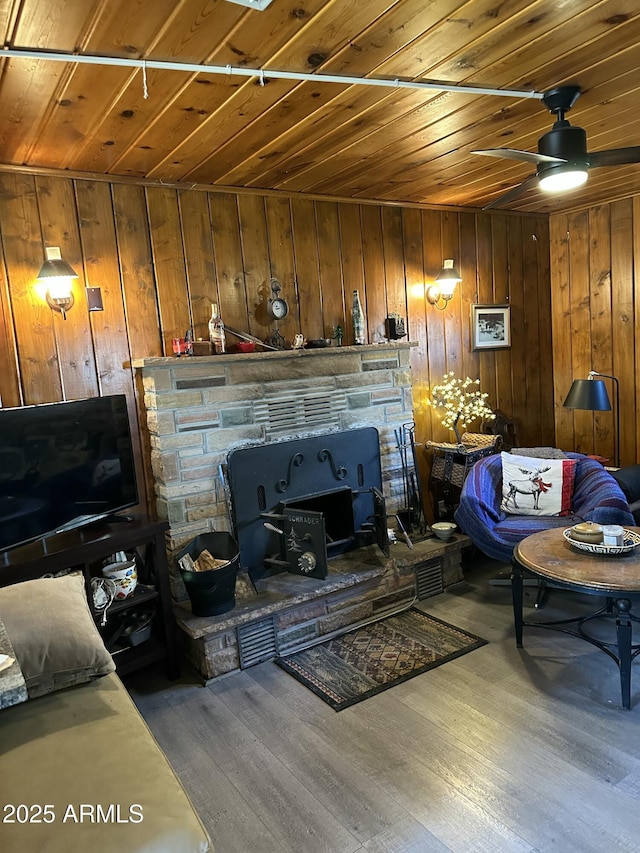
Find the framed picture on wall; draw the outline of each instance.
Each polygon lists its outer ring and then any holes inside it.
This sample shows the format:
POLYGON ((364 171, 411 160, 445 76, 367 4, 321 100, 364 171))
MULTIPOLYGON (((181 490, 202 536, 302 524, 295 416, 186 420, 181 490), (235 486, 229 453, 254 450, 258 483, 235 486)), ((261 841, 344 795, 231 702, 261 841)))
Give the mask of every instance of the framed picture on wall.
POLYGON ((510 305, 493 305, 471 304, 471 329, 472 351, 507 348, 511 347, 510 326, 510 305))

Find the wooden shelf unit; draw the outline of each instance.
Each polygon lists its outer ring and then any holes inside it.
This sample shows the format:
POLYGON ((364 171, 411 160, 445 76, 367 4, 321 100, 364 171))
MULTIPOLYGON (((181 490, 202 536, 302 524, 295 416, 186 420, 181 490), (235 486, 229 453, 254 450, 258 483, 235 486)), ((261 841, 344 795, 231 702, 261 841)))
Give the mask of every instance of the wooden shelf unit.
POLYGON ((141 517, 131 521, 101 522, 41 539, 17 549, 0 553, 0 586, 37 578, 47 574, 54 575, 69 569, 81 570, 84 576, 89 604, 103 636, 108 635, 110 619, 112 631, 114 618, 142 605, 154 611, 151 637, 137 646, 114 650, 114 659, 119 674, 123 675, 158 661, 164 661, 168 678, 177 678, 180 671, 179 650, 171 600, 165 540, 168 523, 149 520, 141 517), (138 586, 131 597, 113 602, 107 613, 107 624, 103 629, 100 623, 102 615, 95 612, 90 591, 91 577, 102 577, 101 570, 105 559, 119 550, 136 554, 138 566, 138 586))

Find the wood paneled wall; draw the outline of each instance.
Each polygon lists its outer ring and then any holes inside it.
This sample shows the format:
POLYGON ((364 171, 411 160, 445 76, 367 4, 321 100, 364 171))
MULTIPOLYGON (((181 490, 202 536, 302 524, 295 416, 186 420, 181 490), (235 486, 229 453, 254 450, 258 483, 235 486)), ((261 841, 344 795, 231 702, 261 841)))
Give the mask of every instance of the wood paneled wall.
POLYGON ((211 302, 218 301, 226 324, 264 339, 272 330, 266 311, 270 277, 277 277, 292 310, 279 328, 288 343, 300 331, 309 339, 331 336, 336 325, 344 327, 344 344, 353 342, 350 310, 353 289, 359 289, 366 316, 369 343, 382 338, 386 314, 394 312, 407 317, 409 338, 419 344, 411 353, 418 441, 451 439, 425 402, 429 387, 449 371, 479 379, 491 405, 519 421, 518 444, 553 444, 553 399, 549 279, 549 240, 547 218, 350 203, 270 194, 235 194, 7 172, 0 173, 0 229, 3 279, 0 285, 0 392, 2 405, 11 406, 125 392, 137 420, 135 378, 129 365, 133 357, 171 355, 171 340, 192 326, 195 336, 206 336, 211 302), (47 246, 54 244, 80 275, 75 292, 76 303, 64 320, 50 309, 33 286, 47 246), (470 305, 474 302, 511 304, 512 347, 503 351, 470 351, 470 305), (443 312, 426 303, 423 292, 448 257, 454 258, 464 280, 443 312), (104 312, 87 312, 84 285, 102 288, 104 312))
MULTIPOLYGON (((640 309, 637 283, 640 267, 640 195, 633 198, 595 207, 568 215, 555 215, 550 219, 552 307, 553 317, 555 413, 557 443, 562 447, 605 456, 614 459, 614 412, 593 412, 563 409, 563 402, 574 378, 586 378, 590 370, 617 376, 620 385, 621 435, 620 457, 623 465, 636 463, 640 457, 639 405, 640 399, 640 309)), ((612 381, 605 379, 612 404, 615 410, 615 390, 612 381)))

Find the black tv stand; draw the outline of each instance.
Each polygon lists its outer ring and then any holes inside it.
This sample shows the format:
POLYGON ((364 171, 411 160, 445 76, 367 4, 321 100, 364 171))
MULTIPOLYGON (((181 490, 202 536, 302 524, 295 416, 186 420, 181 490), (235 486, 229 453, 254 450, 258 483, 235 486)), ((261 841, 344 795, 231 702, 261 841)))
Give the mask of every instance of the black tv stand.
POLYGON ((99 626, 107 637, 113 630, 120 615, 128 611, 153 610, 152 637, 139 645, 112 651, 118 673, 123 675, 158 661, 164 661, 169 678, 177 678, 180 669, 179 652, 171 598, 165 539, 165 533, 169 526, 166 521, 156 521, 141 517, 133 518, 128 525, 119 524, 111 526, 110 522, 128 520, 123 516, 117 516, 108 520, 104 519, 88 526, 72 529, 6 552, 0 552, 0 587, 72 569, 79 569, 84 575, 89 603, 99 625, 99 614, 95 613, 89 585, 93 577, 100 577, 104 561, 117 551, 134 552, 138 561, 138 586, 131 597, 114 602, 109 609, 107 626, 99 626))

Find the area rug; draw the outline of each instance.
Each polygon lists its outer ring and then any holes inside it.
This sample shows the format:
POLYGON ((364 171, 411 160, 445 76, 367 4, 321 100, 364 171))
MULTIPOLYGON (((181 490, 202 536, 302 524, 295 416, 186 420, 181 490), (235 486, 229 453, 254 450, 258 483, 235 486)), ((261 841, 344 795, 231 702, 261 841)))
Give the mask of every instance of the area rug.
POLYGON ((288 656, 279 657, 274 661, 315 693, 337 711, 341 710, 482 646, 488 641, 412 608, 401 613, 353 630, 340 636, 288 656))

